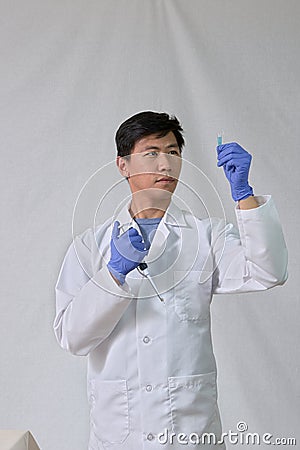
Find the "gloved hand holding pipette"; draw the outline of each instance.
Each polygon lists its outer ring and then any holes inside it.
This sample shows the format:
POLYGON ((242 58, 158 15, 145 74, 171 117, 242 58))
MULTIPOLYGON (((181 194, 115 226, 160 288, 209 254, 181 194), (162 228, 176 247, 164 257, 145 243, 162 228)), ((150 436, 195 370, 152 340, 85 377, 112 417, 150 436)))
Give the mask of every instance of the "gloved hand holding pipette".
POLYGON ((123 284, 128 273, 136 268, 141 263, 150 249, 146 247, 142 237, 137 230, 131 227, 119 237, 119 230, 120 222, 115 221, 112 232, 110 245, 111 249, 111 257, 107 266, 111 273, 123 284))
POLYGON ((222 144, 217 146, 218 160, 217 166, 219 167, 223 166, 225 174, 230 183, 232 198, 236 201, 245 199, 253 194, 253 188, 249 185, 248 180, 249 173, 252 156, 237 143, 233 142, 231 143, 222 144))

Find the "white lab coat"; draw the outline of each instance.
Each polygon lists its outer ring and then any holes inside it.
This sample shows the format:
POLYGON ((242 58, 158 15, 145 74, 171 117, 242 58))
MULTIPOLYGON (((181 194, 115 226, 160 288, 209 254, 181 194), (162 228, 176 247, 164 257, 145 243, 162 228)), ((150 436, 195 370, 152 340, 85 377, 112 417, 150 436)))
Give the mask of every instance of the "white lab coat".
MULTIPOLYGON (((119 214, 94 230, 89 229, 75 239, 65 257, 56 286, 56 313, 54 329, 59 345, 75 355, 88 355, 87 391, 90 408, 90 433, 89 450, 150 450, 191 448, 178 443, 178 433, 185 433, 180 440, 197 439, 189 433, 215 433, 218 437, 222 430, 217 402, 216 367, 211 338, 210 306, 213 293, 236 293, 265 290, 284 283, 287 278, 287 252, 281 227, 273 200, 270 196, 259 196, 259 208, 248 210, 236 209, 238 228, 219 219, 201 220, 178 208, 172 201, 159 225, 146 260, 151 276, 165 302, 159 300, 150 283, 135 270, 128 274, 124 286, 118 286, 109 274, 106 265, 109 260, 111 232, 114 220, 119 220, 124 230, 132 225, 138 229, 138 225, 133 222, 126 206, 119 214), (170 432, 177 433, 171 445, 170 432), (169 444, 163 445, 165 435, 169 444)), ((224 449, 224 444, 214 447, 205 445, 198 447, 204 450, 213 448, 224 449)))

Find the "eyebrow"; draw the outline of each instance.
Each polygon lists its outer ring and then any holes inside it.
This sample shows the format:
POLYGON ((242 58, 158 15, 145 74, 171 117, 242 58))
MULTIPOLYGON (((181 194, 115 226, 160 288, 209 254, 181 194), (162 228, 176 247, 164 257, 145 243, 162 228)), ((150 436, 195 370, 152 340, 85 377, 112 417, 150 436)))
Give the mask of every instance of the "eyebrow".
MULTIPOLYGON (((149 145, 151 146, 147 146, 143 149, 144 151, 153 149, 158 150, 162 149, 161 148, 157 146, 153 145, 149 145)), ((179 148, 178 144, 176 143, 172 143, 174 144, 170 144, 164 148, 179 148)))

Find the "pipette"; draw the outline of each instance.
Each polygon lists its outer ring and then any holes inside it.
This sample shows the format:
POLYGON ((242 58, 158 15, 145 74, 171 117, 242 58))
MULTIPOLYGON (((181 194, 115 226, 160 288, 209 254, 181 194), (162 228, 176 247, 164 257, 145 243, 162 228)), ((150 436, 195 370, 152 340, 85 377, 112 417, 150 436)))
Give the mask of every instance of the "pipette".
POLYGON ((149 273, 147 263, 143 262, 139 264, 139 265, 137 268, 139 273, 144 277, 148 279, 154 290, 157 296, 161 302, 164 302, 164 300, 160 295, 149 273))

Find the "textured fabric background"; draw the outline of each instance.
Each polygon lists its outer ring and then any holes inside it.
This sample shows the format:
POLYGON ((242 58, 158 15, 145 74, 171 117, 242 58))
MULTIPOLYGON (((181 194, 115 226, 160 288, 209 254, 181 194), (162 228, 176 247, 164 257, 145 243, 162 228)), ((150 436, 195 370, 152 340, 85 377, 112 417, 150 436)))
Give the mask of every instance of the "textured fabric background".
POLYGON ((38 0, 0 2, 1 98, 1 248, 2 266, 0 331, 1 373, 0 428, 30 429, 43 450, 82 450, 87 447, 88 429, 88 412, 85 383, 86 359, 69 355, 58 347, 52 329, 55 308, 54 287, 64 254, 72 238, 72 220, 75 233, 89 226, 95 215, 99 223, 111 213, 124 191, 113 162, 115 156, 114 133, 121 122, 138 111, 151 109, 176 114, 183 124, 187 143, 184 156, 204 172, 202 179, 193 168, 189 181, 208 207, 210 214, 219 214, 224 206, 228 220, 234 220, 234 206, 223 170, 216 167, 215 145, 217 132, 224 129, 224 141, 237 141, 253 155, 250 181, 256 194, 273 194, 281 218, 289 250, 289 279, 285 286, 264 293, 233 296, 215 296, 212 309, 213 336, 219 372, 219 397, 224 431, 236 431, 236 423, 244 419, 250 432, 271 433, 276 437, 296 437, 300 446, 299 421, 299 205, 299 78, 300 6, 298 0, 38 0), (105 198, 97 212, 94 206, 104 194, 105 198), (209 179, 219 194, 219 199, 205 178, 209 179), (118 184, 109 192, 112 181, 118 184))

